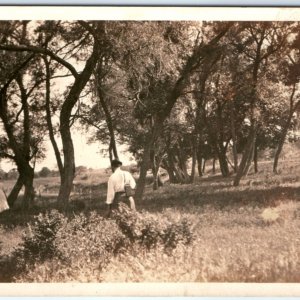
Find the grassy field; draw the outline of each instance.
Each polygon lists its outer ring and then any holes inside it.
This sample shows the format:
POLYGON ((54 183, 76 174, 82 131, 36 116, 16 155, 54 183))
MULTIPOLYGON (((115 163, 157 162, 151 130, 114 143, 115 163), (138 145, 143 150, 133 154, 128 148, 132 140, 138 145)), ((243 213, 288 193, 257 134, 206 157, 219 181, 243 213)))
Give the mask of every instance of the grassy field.
MULTIPOLYGON (((151 225, 163 221, 169 224, 178 224, 184 220, 188 221, 193 237, 193 242, 187 245, 180 242, 170 251, 165 251, 162 245, 148 249, 137 244, 132 245, 124 251, 110 257, 101 267, 91 262, 97 260, 97 256, 83 254, 71 268, 58 267, 60 263, 55 258, 47 259, 39 263, 34 263, 24 276, 16 274, 14 281, 42 282, 69 281, 92 282, 163 282, 167 281, 184 282, 300 282, 300 175, 300 165, 293 162, 286 162, 280 175, 272 175, 271 164, 267 162, 260 164, 260 173, 249 175, 241 181, 240 187, 232 187, 232 179, 210 174, 198 180, 192 185, 171 185, 167 183, 157 191, 151 191, 151 185, 147 186, 145 198, 142 203, 138 203, 139 217, 151 220, 151 225)), ((25 223, 31 220, 34 214, 46 209, 48 200, 38 202, 38 209, 24 216, 20 211, 4 212, 0 216, 0 256, 8 255, 22 243, 22 236, 27 229, 25 223)), ((73 200, 78 199, 86 203, 85 214, 94 210, 97 216, 104 214, 105 184, 108 174, 94 174, 75 179, 86 187, 73 194, 73 200)), ((78 247, 82 245, 85 250, 86 235, 80 236, 69 241, 78 247)), ((57 183, 57 179, 51 178, 48 182, 57 183)))

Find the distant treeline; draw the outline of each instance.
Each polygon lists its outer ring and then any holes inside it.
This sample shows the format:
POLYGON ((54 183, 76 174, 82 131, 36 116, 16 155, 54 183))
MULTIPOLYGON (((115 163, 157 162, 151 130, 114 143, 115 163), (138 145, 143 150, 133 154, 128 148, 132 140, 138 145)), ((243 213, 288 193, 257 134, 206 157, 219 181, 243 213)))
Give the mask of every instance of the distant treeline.
MULTIPOLYGON (((59 176, 59 171, 57 170, 50 170, 49 168, 45 167, 43 167, 39 172, 35 172, 34 175, 35 178, 44 177, 55 177, 59 176)), ((5 180, 15 180, 18 178, 19 174, 16 168, 13 168, 7 172, 3 171, 5 170, 0 170, 0 179, 5 180)))

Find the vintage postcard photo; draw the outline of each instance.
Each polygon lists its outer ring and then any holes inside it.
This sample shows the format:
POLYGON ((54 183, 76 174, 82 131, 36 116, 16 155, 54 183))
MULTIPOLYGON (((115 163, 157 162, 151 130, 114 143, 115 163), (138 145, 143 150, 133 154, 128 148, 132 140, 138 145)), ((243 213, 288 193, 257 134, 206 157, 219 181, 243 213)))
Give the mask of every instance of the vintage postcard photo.
POLYGON ((52 295, 67 287, 77 287, 76 293, 84 295, 115 295, 123 288, 123 295, 214 295, 220 289, 226 296, 232 283, 240 295, 266 294, 297 296, 300 292, 300 9, 251 8, 227 8, 39 7, 2 7, 0 17, 0 281, 3 285, 2 295, 12 295, 19 289, 19 295, 27 295, 36 290, 39 295, 52 295), (20 283, 34 284, 34 290, 22 289, 20 283), (44 288, 44 284, 58 283, 57 290, 51 285, 44 288))

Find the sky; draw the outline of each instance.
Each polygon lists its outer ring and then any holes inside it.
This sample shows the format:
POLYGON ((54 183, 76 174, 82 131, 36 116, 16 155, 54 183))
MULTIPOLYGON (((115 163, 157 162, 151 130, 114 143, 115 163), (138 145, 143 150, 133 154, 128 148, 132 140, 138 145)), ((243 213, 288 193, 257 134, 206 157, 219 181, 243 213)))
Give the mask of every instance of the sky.
MULTIPOLYGON (((72 134, 75 152, 75 166, 85 166, 89 168, 98 169, 105 168, 109 167, 110 163, 108 155, 101 153, 101 149, 107 149, 107 146, 99 143, 87 144, 87 140, 86 136, 81 134, 77 131, 72 134)), ((46 141, 46 157, 42 162, 37 162, 35 170, 40 171, 42 167, 47 167, 52 170, 57 168, 55 156, 50 141, 46 141)), ((127 147, 123 145, 119 145, 118 147, 120 159, 123 163, 123 165, 127 165, 132 163, 132 159, 129 153, 126 151, 127 147)), ((11 169, 16 167, 14 163, 3 159, 0 163, 0 167, 6 172, 7 172, 11 169)), ((58 145, 61 150, 61 146, 60 139, 57 139, 58 145)))

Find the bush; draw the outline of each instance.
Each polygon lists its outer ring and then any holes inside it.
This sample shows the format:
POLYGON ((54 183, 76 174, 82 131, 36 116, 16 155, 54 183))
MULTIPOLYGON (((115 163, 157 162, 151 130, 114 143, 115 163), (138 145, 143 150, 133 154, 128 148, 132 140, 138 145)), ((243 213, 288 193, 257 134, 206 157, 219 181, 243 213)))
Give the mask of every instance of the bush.
POLYGON ((24 241, 22 247, 22 251, 25 259, 28 261, 32 260, 37 261, 44 261, 47 259, 51 259, 57 254, 57 250, 54 243, 56 238, 57 233, 60 228, 64 228, 66 226, 67 222, 66 218, 62 214, 55 210, 53 210, 48 213, 43 214, 39 214, 35 219, 33 223, 28 225, 28 233, 24 237, 24 241))
POLYGON ((115 255, 125 248, 127 244, 126 237, 121 232, 114 221, 105 219, 94 212, 91 215, 87 217, 82 214, 76 216, 62 228, 58 232, 55 242, 55 246, 63 262, 67 264, 79 263, 80 259, 82 263, 96 263, 100 268, 107 263, 111 255, 115 255))
POLYGON ((34 222, 32 224, 28 224, 27 232, 23 237, 23 241, 19 247, 9 255, 4 256, 0 258, 0 266, 1 272, 0 281, 5 282, 9 282, 13 281, 16 275, 22 275, 30 270, 35 263, 41 263, 48 259, 52 259, 57 253, 54 244, 55 237, 58 230, 66 220, 63 215, 54 210, 49 213, 44 214, 40 214, 34 218, 34 222))
POLYGON ((112 217, 115 219, 123 234, 127 236, 131 242, 136 242, 148 249, 156 247, 158 245, 163 245, 165 250, 168 252, 171 250, 176 248, 179 243, 182 243, 186 245, 192 243, 193 239, 193 236, 190 225, 186 219, 182 219, 174 223, 161 216, 152 215, 146 212, 139 213, 131 211, 127 206, 121 203, 119 210, 113 212, 112 217))
POLYGON ((2 257, 0 261, 0 267, 3 274, 0 281, 39 282, 96 281, 101 281, 102 270, 115 255, 122 253, 132 253, 133 249, 149 250, 160 245, 166 251, 171 251, 180 243, 187 244, 191 243, 193 238, 189 224, 184 219, 174 223, 169 221, 165 218, 161 218, 145 212, 139 213, 131 211, 127 206, 120 204, 120 211, 114 211, 111 219, 106 219, 93 212, 88 216, 83 214, 74 215, 70 219, 55 210, 36 216, 33 222, 28 225, 28 229, 19 248, 9 256, 2 257))
POLYGON ((166 249, 175 249, 179 243, 181 243, 185 245, 191 244, 194 238, 190 228, 190 225, 186 219, 182 219, 179 223, 175 224, 170 224, 165 230, 162 235, 163 244, 164 244, 166 249))
POLYGON ((36 264, 24 275, 17 278, 17 281, 24 282, 66 282, 73 281, 88 282, 93 281, 100 282, 103 267, 110 261, 111 257, 126 249, 128 239, 123 235, 114 221, 105 219, 99 216, 95 212, 88 216, 82 214, 76 215, 68 222, 61 226, 57 232, 53 245, 56 255, 53 259, 46 260, 42 265, 36 264))
POLYGON ((49 177, 51 174, 51 170, 49 168, 45 167, 43 167, 39 173, 39 176, 42 177, 49 177))
POLYGON ((94 274, 99 282, 102 268, 106 265, 111 257, 126 248, 128 240, 121 232, 115 221, 104 219, 93 212, 89 217, 82 214, 76 215, 69 220, 63 215, 55 210, 50 212, 37 216, 32 224, 28 225, 28 233, 24 236, 22 245, 9 257, 3 258, 2 267, 6 269, 13 265, 17 266, 11 269, 9 276, 1 281, 9 281, 16 280, 22 282, 27 281, 69 281, 76 280, 83 281, 81 278, 85 273, 85 278, 89 278, 90 274, 94 274), (40 267, 42 263, 44 267, 40 267))

